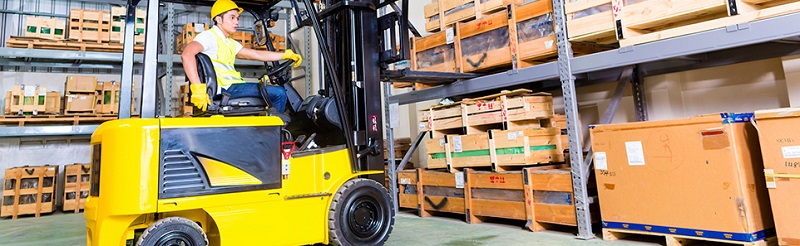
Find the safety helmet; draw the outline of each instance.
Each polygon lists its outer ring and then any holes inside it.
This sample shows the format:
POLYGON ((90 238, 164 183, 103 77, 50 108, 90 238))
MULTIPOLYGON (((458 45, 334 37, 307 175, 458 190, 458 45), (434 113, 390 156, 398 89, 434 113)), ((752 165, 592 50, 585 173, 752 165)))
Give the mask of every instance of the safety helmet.
POLYGON ((238 9, 240 15, 243 11, 243 9, 238 7, 236 3, 235 3, 231 0, 217 0, 213 5, 211 9, 211 15, 212 21, 214 17, 215 17, 228 11, 238 9))

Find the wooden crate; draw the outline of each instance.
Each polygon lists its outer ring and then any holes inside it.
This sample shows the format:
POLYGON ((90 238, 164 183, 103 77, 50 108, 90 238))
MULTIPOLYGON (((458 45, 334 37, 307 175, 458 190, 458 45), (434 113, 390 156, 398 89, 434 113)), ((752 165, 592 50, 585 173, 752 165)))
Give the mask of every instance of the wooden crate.
MULTIPOLYGON (((120 87, 120 83, 114 81, 109 82, 97 82, 96 95, 97 95, 96 100, 94 111, 97 114, 118 114, 119 107, 120 87)), ((131 108, 133 111, 133 106, 131 108)))
POLYGON ((46 92, 45 110, 45 114, 61 114, 61 92, 56 91, 46 92))
POLYGON ((616 43, 617 41, 615 30, 614 16, 612 10, 612 0, 579 0, 575 1, 568 1, 564 4, 567 17, 567 27, 570 41, 575 42, 590 42, 604 44, 616 43))
POLYGON ((193 115, 194 109, 193 104, 191 104, 189 95, 190 91, 190 88, 188 84, 186 85, 181 85, 180 87, 179 106, 179 113, 178 117, 190 117, 193 115))
POLYGON ((448 43, 447 36, 447 32, 443 31, 429 36, 415 39, 413 43, 412 58, 412 70, 446 72, 457 72, 458 68, 456 61, 460 59, 456 51, 459 44, 453 40, 448 43))
POLYGON ((412 200, 416 200, 417 204, 413 207, 418 209, 418 212, 421 217, 426 217, 430 216, 435 212, 444 212, 461 214, 465 214, 465 204, 463 184, 463 176, 459 187, 454 174, 447 172, 441 172, 422 169, 416 169, 415 175, 415 179, 409 178, 408 171, 398 172, 404 175, 398 177, 398 181, 401 185, 399 200, 407 207, 412 200), (414 195, 416 199, 409 197, 414 195), (410 183, 414 181, 417 183, 410 183))
POLYGON ((63 211, 73 211, 77 213, 84 208, 85 202, 89 195, 91 167, 91 164, 74 164, 65 166, 65 181, 62 199, 63 211))
POLYGON ((460 41, 459 51, 461 58, 458 62, 462 72, 481 72, 495 68, 508 66, 512 64, 512 46, 509 41, 509 37, 513 36, 514 29, 509 27, 509 13, 497 13, 472 21, 458 24, 456 38, 460 41))
POLYGON ((93 10, 77 9, 71 9, 69 17, 69 40, 86 41, 94 41, 98 43, 110 42, 110 30, 111 16, 110 12, 93 10))
POLYGON ((439 2, 438 0, 433 0, 432 2, 424 6, 424 16, 426 20, 425 29, 429 32, 436 32, 441 30, 441 24, 442 20, 440 19, 439 2))
POLYGON ((181 34, 176 37, 176 53, 180 55, 185 48, 186 44, 187 45, 192 42, 195 37, 200 33, 209 29, 209 26, 201 23, 188 23, 183 26, 181 34))
POLYGON ((413 170, 405 170, 397 172, 398 181, 398 197, 399 207, 406 208, 419 209, 419 196, 417 190, 418 180, 417 182, 418 168, 413 170))
POLYGON ((44 17, 38 17, 30 16, 26 17, 25 24, 25 30, 24 37, 33 37, 52 40, 63 40, 66 34, 65 30, 66 26, 66 21, 61 19, 57 19, 44 17))
MULTIPOLYGON (((270 41, 275 49, 276 52, 282 52, 286 50, 286 37, 270 33, 270 41)), ((251 41, 253 46, 252 48, 258 50, 268 50, 266 45, 260 45, 262 46, 257 45, 256 38, 255 34, 254 36, 253 34, 253 40, 251 41)))
POLYGON ((42 113, 46 113, 47 97, 46 88, 42 86, 36 85, 32 86, 20 85, 13 87, 11 93, 7 94, 7 98, 11 98, 8 107, 9 113, 21 115, 27 113, 35 115, 42 113))
MULTIPOLYGON (((110 29, 110 42, 115 43, 124 43, 125 20, 127 13, 126 7, 120 7, 112 6, 110 16, 111 16, 110 29)), ((146 26, 147 12, 144 10, 136 8, 135 13, 135 17, 134 28, 136 32, 134 38, 136 44, 144 44, 146 26)))
POLYGON ((504 9, 509 5, 516 5, 523 4, 524 0, 435 0, 424 6, 424 16, 426 19, 426 30, 430 32, 442 31, 442 27, 448 27, 452 26, 458 22, 468 21, 474 19, 480 18, 484 15, 500 11, 504 9), (445 18, 439 18, 443 16, 445 18))
POLYGON ((4 115, 8 115, 11 113, 10 108, 11 110, 12 93, 13 92, 10 91, 6 92, 4 108, 4 115))
POLYGON ((247 48, 252 48, 253 46, 253 34, 252 34, 248 32, 235 32, 229 37, 233 39, 238 42, 242 45, 247 48))
MULTIPOLYGON (((516 46, 516 57, 516 61, 519 67, 525 67, 531 65, 538 64, 538 61, 547 60, 557 56, 557 48, 555 37, 552 1, 538 1, 512 8, 512 14, 513 18, 511 22, 516 33, 512 33, 512 37, 517 37, 511 39, 512 46, 516 46)), ((580 53, 579 47, 573 47, 576 53, 580 53)))
POLYGON ((614 10, 615 21, 618 29, 617 37, 621 46, 629 46, 714 29, 800 11, 800 3, 793 0, 696 0, 657 1, 651 0, 628 0, 626 1, 615 1, 614 10))
MULTIPOLYGON (((533 203, 533 208, 536 213, 534 220, 538 222, 571 226, 577 226, 571 169, 553 169, 551 170, 538 170, 530 172, 533 203)), ((592 223, 600 220, 599 205, 596 201, 589 205, 592 223)), ((596 198, 595 182, 592 179, 588 184, 587 189, 590 199, 596 198)))
POLYGON ((17 219, 19 215, 25 215, 34 214, 37 218, 43 213, 49 213, 54 211, 54 193, 57 180, 58 170, 58 166, 43 166, 33 167, 26 166, 22 167, 10 168, 5 171, 5 183, 2 192, 2 206, 0 206, 0 217, 12 217, 12 219, 17 219))

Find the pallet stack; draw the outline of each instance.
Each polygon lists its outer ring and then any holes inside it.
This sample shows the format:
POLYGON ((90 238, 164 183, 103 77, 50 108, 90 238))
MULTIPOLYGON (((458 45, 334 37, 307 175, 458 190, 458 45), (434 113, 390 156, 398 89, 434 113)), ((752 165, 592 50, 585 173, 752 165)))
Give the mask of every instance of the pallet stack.
MULTIPOLYGON (((273 46, 274 47, 276 52, 281 52, 286 50, 286 37, 282 36, 276 34, 270 33, 270 42, 272 42, 273 46)), ((268 50, 266 45, 260 45, 262 46, 257 45, 256 38, 254 34, 252 43, 253 45, 253 49, 260 50, 268 50)))
POLYGON ((5 115, 15 114, 19 115, 30 114, 35 115, 47 113, 55 113, 53 107, 54 103, 48 101, 54 99, 48 95, 53 94, 48 92, 44 86, 34 85, 22 85, 13 86, 12 91, 6 92, 5 109, 5 115))
POLYGON ((94 113, 96 101, 95 100, 96 96, 97 78, 93 76, 85 76, 71 75, 67 77, 65 84, 64 114, 75 114, 94 113))
MULTIPOLYGON (((112 6, 111 11, 111 15, 110 42, 115 43, 124 43, 123 35, 125 30, 125 20, 127 13, 126 7, 122 7, 112 6)), ((134 26, 135 30, 135 34, 134 39, 136 44, 143 44, 145 39, 146 22, 147 16, 147 12, 141 9, 137 8, 135 11, 135 22, 134 26)))
POLYGON ((426 155, 429 169, 445 169, 454 172, 466 167, 490 167, 495 171, 505 171, 533 165, 563 162, 564 158, 560 130, 552 127, 552 119, 554 115, 551 95, 541 93, 531 94, 529 90, 522 89, 471 99, 445 106, 435 106, 419 112, 419 130, 430 132, 430 139, 426 140, 426 155))
POLYGON ((253 48, 253 37, 254 35, 248 32, 236 32, 232 34, 229 38, 233 39, 238 42, 243 46, 249 48, 253 48))
POLYGON ((181 34, 176 37, 176 54, 181 54, 184 49, 186 45, 193 41, 194 38, 201 32, 209 30, 209 26, 201 23, 188 23, 183 26, 181 34))
POLYGON ((38 217, 43 213, 49 213, 53 212, 55 208, 53 196, 57 182, 58 166, 45 166, 33 167, 26 166, 22 167, 10 168, 5 171, 5 181, 2 193, 2 206, 0 206, 0 217, 10 217, 13 219, 17 219, 19 215, 28 215, 32 214, 38 217))
MULTIPOLYGON (((94 109, 94 114, 107 114, 114 115, 120 113, 118 112, 120 105, 120 89, 121 85, 119 82, 113 81, 102 82, 98 81, 95 88, 96 99, 94 109)), ((133 100, 132 98, 131 113, 135 112, 134 111, 133 100)), ((133 85, 131 90, 133 94, 133 85)))
POLYGON ((65 183, 63 189, 63 198, 62 196, 63 211, 73 211, 77 213, 84 208, 85 202, 89 195, 90 182, 91 166, 90 164, 74 164, 65 166, 65 183))

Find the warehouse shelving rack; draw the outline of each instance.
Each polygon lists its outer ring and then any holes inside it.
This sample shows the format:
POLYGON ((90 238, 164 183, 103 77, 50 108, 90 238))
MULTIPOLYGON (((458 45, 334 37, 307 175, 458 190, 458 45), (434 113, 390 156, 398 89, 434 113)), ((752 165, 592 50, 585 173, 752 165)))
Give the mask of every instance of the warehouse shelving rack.
MULTIPOLYGON (((384 85, 387 141, 388 160, 396 160, 394 154, 394 129, 399 126, 395 116, 398 106, 425 101, 513 87, 524 86, 544 91, 562 89, 567 120, 570 156, 578 226, 578 238, 591 239, 595 237, 592 230, 588 206, 590 202, 586 190, 592 158, 591 149, 582 147, 580 126, 578 122, 576 87, 600 83, 619 81, 610 104, 600 123, 610 123, 628 83, 632 84, 634 104, 638 121, 648 120, 644 94, 643 77, 778 57, 800 54, 800 25, 791 24, 800 22, 800 12, 751 22, 740 23, 723 28, 578 57, 574 57, 567 36, 564 0, 553 0, 558 50, 558 61, 452 83, 427 89, 392 95, 390 82, 384 85), (589 152, 585 159, 583 150, 589 152)), ((397 210, 397 172, 403 169, 424 137, 424 133, 420 133, 413 142, 412 147, 397 166, 394 161, 389 161, 390 188, 397 210)))

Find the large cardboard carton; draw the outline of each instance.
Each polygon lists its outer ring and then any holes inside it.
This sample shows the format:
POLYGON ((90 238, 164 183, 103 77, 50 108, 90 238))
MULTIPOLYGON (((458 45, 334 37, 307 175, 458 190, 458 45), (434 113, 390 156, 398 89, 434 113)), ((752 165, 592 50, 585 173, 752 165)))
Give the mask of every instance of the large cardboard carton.
POLYGON ((603 226, 607 228, 634 230, 709 238, 750 242, 763 239, 774 227, 763 174, 757 131, 750 122, 753 114, 717 114, 700 116, 684 119, 605 125, 594 126, 591 132, 596 176, 603 226))
POLYGON ((60 114, 61 112, 61 92, 56 91, 46 92, 46 100, 45 113, 52 114, 60 114))
POLYGON ((83 76, 71 75, 67 76, 64 93, 68 94, 75 93, 95 93, 95 89, 97 82, 97 78, 93 76, 83 76))
POLYGON ((800 131, 795 130, 800 124, 800 107, 783 109, 756 111, 755 116, 759 132, 759 136, 764 164, 764 173, 766 177, 766 185, 768 189, 779 245, 800 245, 800 213, 796 208, 800 201, 800 131))
POLYGON ((89 112, 89 113, 94 111, 95 101, 95 94, 69 94, 65 96, 65 107, 64 109, 65 113, 72 113, 89 112))

